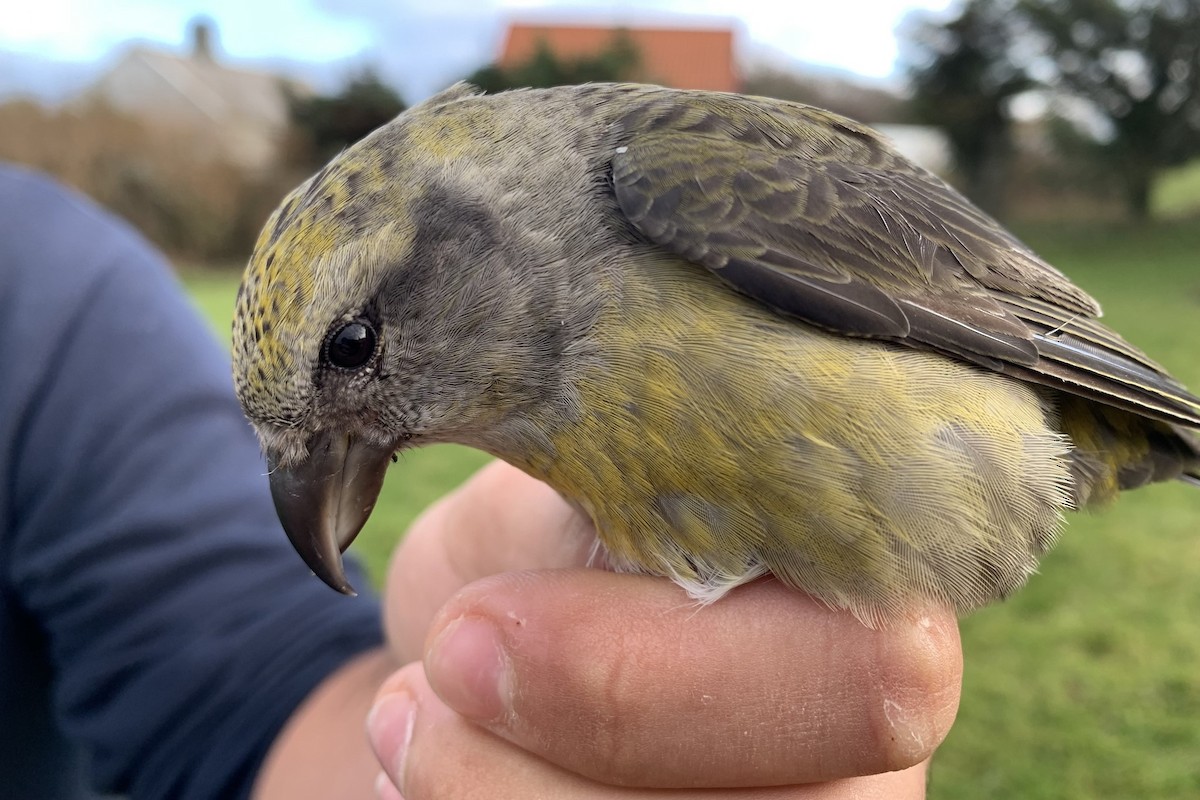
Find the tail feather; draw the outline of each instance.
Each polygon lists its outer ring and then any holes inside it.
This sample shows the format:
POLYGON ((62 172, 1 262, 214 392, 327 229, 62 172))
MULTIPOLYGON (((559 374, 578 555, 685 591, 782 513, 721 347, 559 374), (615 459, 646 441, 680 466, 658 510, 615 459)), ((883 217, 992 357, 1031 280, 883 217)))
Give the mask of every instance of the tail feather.
POLYGON ((1114 499, 1120 491, 1137 488, 1149 483, 1178 479, 1200 486, 1200 442, 1192 432, 1183 428, 1108 405, 1092 402, 1073 395, 1063 395, 1060 400, 1061 426, 1074 444, 1071 469, 1075 478, 1076 507, 1101 506, 1114 499))

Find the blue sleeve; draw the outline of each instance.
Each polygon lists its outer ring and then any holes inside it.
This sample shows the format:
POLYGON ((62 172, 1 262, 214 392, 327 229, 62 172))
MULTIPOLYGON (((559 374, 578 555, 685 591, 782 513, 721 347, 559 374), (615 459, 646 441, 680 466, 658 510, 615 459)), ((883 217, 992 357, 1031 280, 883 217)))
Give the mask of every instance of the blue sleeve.
POLYGON ((341 598, 310 575, 281 532, 271 504, 258 446, 233 397, 228 361, 158 256, 129 229, 94 206, 31 174, 0 167, 0 436, 0 525, 0 586, 42 628, 52 666, 56 723, 85 750, 95 788, 139 798, 228 798, 248 795, 261 759, 290 713, 321 680, 352 656, 382 643, 380 613, 374 597, 341 598))

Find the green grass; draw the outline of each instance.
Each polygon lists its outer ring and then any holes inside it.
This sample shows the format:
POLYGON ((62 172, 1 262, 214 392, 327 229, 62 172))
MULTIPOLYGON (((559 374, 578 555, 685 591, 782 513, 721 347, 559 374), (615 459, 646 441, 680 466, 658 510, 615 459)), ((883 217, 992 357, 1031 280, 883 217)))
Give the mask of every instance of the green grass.
POLYGON ((1200 210, 1200 158, 1182 166, 1165 172, 1155 184, 1151 199, 1151 206, 1155 217, 1172 218, 1194 215, 1200 210))
MULTIPOLYGON (((934 762, 930 796, 936 800, 967 798, 1200 798, 1200 491, 1181 485, 1159 485, 1128 494, 1103 514, 1073 516, 1059 546, 1044 560, 1041 573, 1011 600, 964 619, 965 678, 959 720, 934 762)), ((1027 241, 1102 302, 1108 322, 1195 389, 1200 387, 1200 225, 1179 223, 1146 228, 1062 226, 1022 231, 1027 241)), ((438 447, 412 453, 393 468, 378 509, 356 547, 379 576, 394 540, 421 508, 482 464, 486 457, 460 448, 438 447)), ((237 277, 231 274, 192 273, 184 277, 199 304, 226 338, 237 277)))

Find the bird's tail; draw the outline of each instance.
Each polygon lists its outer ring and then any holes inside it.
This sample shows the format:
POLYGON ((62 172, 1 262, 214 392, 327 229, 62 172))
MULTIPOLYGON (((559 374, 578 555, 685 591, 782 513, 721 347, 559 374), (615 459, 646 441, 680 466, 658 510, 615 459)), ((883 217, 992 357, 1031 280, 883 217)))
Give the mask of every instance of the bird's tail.
POLYGON ((1077 508, 1099 507, 1114 499, 1120 491, 1132 489, 1154 482, 1177 479, 1200 486, 1200 440, 1195 431, 1110 406, 1068 395, 1061 399, 1061 427, 1074 443, 1072 462, 1077 508))

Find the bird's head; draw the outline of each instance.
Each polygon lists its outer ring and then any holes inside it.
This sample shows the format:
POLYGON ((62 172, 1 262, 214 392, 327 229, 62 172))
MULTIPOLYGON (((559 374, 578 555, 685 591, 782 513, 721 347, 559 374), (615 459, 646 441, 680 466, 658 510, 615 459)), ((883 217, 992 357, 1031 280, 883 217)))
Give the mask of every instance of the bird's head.
MULTIPOLYGON (((359 532, 374 506, 390 457, 410 433, 408 420, 398 420, 386 395, 396 389, 388 381, 402 352, 396 320, 387 313, 382 294, 388 287, 387 265, 402 260, 412 227, 381 213, 358 192, 372 170, 371 163, 342 157, 293 191, 268 221, 259 238, 239 289, 233 328, 233 367, 236 393, 261 442, 268 461, 271 490, 280 519, 294 546, 317 575, 339 591, 350 592, 339 554, 359 532)), ((371 201, 403 208, 403 193, 384 198, 373 191, 371 201)))
POLYGON ((466 138, 458 143, 441 128, 436 137, 403 116, 345 152, 291 194, 268 221, 256 245, 239 290, 233 330, 233 367, 236 392, 267 453, 274 502, 289 538, 313 571, 335 589, 350 592, 339 558, 371 513, 391 455, 409 443, 453 441, 487 447, 483 431, 501 429, 503 418, 552 389, 546 375, 562 346, 563 324, 553 292, 538 291, 527 276, 529 263, 556 257, 535 251, 547 243, 530 244, 496 201, 466 138))

